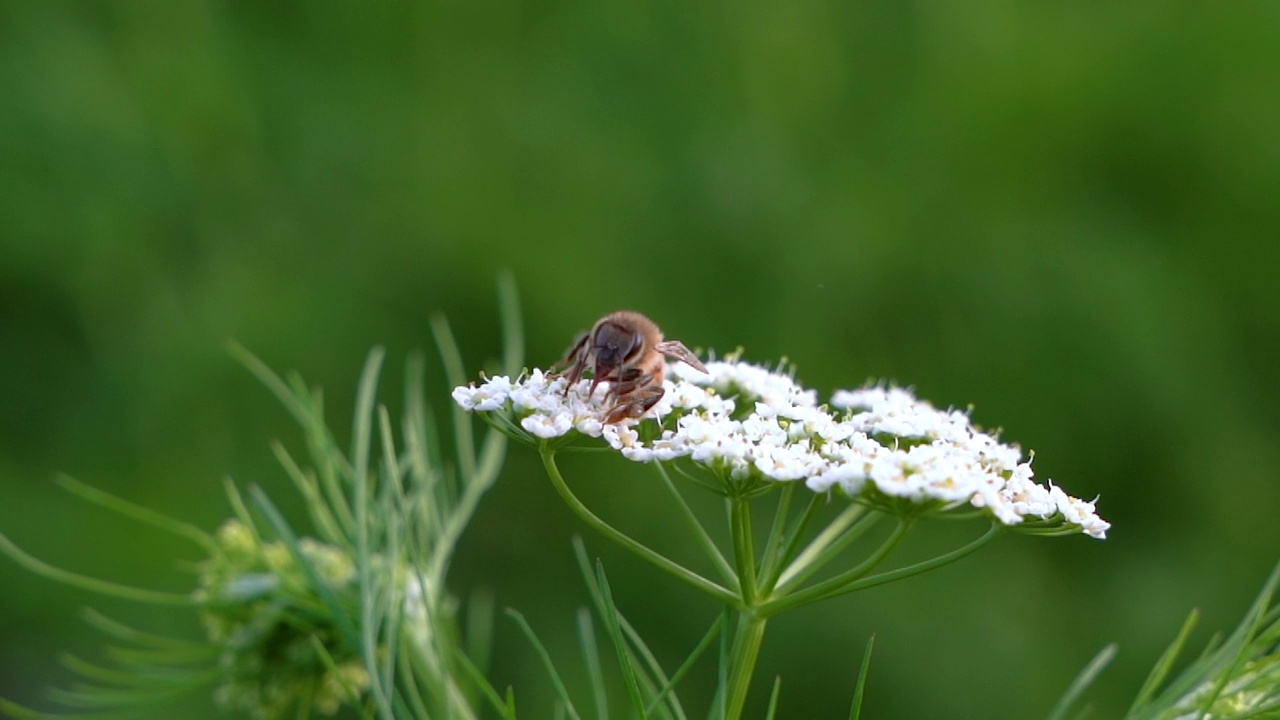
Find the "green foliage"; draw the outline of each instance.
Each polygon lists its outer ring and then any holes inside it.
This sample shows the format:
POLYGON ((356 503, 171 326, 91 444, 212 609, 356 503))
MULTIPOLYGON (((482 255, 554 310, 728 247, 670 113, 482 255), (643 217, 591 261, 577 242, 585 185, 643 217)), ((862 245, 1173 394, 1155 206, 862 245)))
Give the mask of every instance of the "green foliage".
MULTIPOLYGON (((260 480, 289 518, 306 517, 261 441, 276 436, 303 452, 257 385, 226 361, 223 339, 234 336, 276 368, 297 367, 330 391, 325 407, 345 448, 353 404, 349 388, 369 347, 382 344, 395 359, 429 343, 428 310, 447 309, 465 356, 500 367, 491 279, 497 267, 513 268, 527 293, 530 363, 551 362, 602 312, 633 306, 691 345, 797 360, 811 386, 827 389, 852 377, 896 378, 943 404, 968 405, 1040 453, 1042 472, 1116 511, 1117 535, 1104 546, 1004 542, 981 572, 946 571, 804 609, 791 633, 771 635, 760 671, 770 678, 797 658, 823 654, 833 662, 785 682, 783 717, 837 717, 828 688, 845 686, 867 635, 877 631, 877 664, 863 716, 1025 718, 1109 641, 1123 648, 1096 689, 1095 717, 1121 716, 1188 607, 1201 607, 1205 627, 1228 627, 1275 559, 1280 379, 1280 216, 1276 214, 1279 45, 1273 3, 749 3, 718 6, 650 3, 250 3, 56 0, 5 4, 0 21, 0 530, 47 561, 140 587, 169 568, 174 549, 107 515, 71 508, 46 480, 60 470, 209 530, 224 519, 219 477, 260 480), (975 662, 1005 682, 997 698, 970 678, 975 662), (924 634, 931 652, 917 664, 895 656, 924 634)), ((487 585, 505 605, 572 608, 581 598, 561 537, 583 528, 557 508, 532 461, 516 458, 461 545, 456 588, 487 585), (494 582, 479 575, 499 563, 517 568, 494 582)), ((13 563, 0 563, 0 694, 34 704, 38 688, 62 680, 55 649, 86 643, 73 605, 13 563)), ((682 521, 653 507, 652 474, 632 467, 582 489, 612 497, 615 522, 659 546, 682 521)), ((491 654, 504 681, 537 688, 543 678, 521 637, 497 632, 491 654)), ((640 627, 671 628, 654 649, 677 647, 687 600, 679 594, 624 608, 640 627)), ((615 586, 636 586, 652 569, 609 565, 615 586)), ((573 613, 565 613, 547 640, 571 636, 573 613)))
MULTIPOLYGON (((371 352, 360 381, 350 453, 340 450, 324 420, 321 395, 295 375, 284 381, 238 346, 234 350, 290 410, 306 433, 311 467, 303 467, 279 444, 275 451, 303 499, 317 538, 299 534, 260 487, 251 487, 248 504, 231 482, 226 487, 234 515, 211 537, 186 524, 67 479, 62 485, 85 499, 193 541, 207 552, 189 597, 141 590, 62 571, 31 557, 0 535, 0 551, 44 577, 106 596, 141 602, 184 605, 197 609, 206 633, 203 642, 189 642, 138 631, 94 614, 87 616, 101 631, 138 647, 115 652, 111 668, 72 658, 66 665, 84 681, 68 691, 51 691, 51 700, 65 708, 97 714, 143 713, 179 694, 210 689, 218 705, 262 720, 335 714, 343 707, 386 720, 439 717, 474 718, 485 701, 511 717, 510 703, 488 684, 465 648, 489 636, 483 619, 471 618, 472 638, 462 637, 455 600, 446 589, 447 570, 458 540, 482 496, 494 484, 503 461, 505 437, 489 432, 477 451, 464 416, 451 455, 443 455, 424 396, 424 367, 420 358, 409 362, 398 448, 388 410, 376 400, 382 350, 371 352)), ((513 281, 505 276, 499 286, 508 330, 508 363, 517 369, 521 353, 518 306, 513 281)), ((436 321, 438 344, 449 368, 462 364, 446 323, 436 321)), ((16 717, 45 717, 7 701, 1 709, 16 717)))
POLYGON ((1217 638, 1206 647, 1201 656, 1191 663, 1159 693, 1152 692, 1166 677, 1195 620, 1196 614, 1192 613, 1182 631, 1154 669, 1125 718, 1133 720, 1174 720, 1178 718, 1260 718, 1280 716, 1280 605, 1275 602, 1276 591, 1280 588, 1280 565, 1277 565, 1253 604, 1235 630, 1220 643, 1217 638))

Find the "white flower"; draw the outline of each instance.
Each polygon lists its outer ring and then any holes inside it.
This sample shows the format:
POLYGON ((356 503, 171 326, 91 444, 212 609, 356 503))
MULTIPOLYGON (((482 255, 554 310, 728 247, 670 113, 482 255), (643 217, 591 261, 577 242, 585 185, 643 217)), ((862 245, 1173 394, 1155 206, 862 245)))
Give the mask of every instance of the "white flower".
POLYGON ((456 388, 452 396, 462 408, 476 412, 511 412, 530 436, 549 440, 572 433, 600 438, 628 459, 638 462, 667 461, 685 457, 724 478, 787 482, 802 481, 814 492, 840 491, 852 498, 895 497, 949 508, 965 504, 986 510, 998 522, 1014 526, 1029 518, 1063 523, 1095 538, 1103 538, 1110 525, 1096 515, 1095 504, 1072 497, 1053 485, 1038 485, 1020 449, 974 427, 965 411, 939 410, 902 388, 876 387, 837 391, 829 401, 834 410, 818 405, 816 393, 801 386, 789 374, 737 361, 712 361, 704 374, 681 364, 666 367, 663 398, 642 419, 607 425, 603 422, 611 408, 607 381, 599 384, 593 397, 587 396, 592 381, 584 379, 570 387, 564 378, 550 378, 539 369, 514 380, 494 376, 480 385, 456 388), (652 418, 662 427, 655 440, 645 442, 635 426, 652 418), (752 409, 740 415, 738 407, 752 409))
POLYGON ((548 439, 562 436, 568 433, 573 427, 572 419, 567 415, 562 413, 550 416, 535 414, 521 419, 521 426, 527 431, 533 435, 541 438, 548 439))
POLYGON ((604 427, 602 421, 597 417, 586 415, 578 417, 574 423, 574 429, 583 434, 592 437, 601 437, 604 427))
POLYGON ((797 445, 766 445, 756 448, 754 465, 765 477, 780 481, 792 481, 804 479, 818 473, 827 463, 823 458, 804 447, 797 445))
POLYGON ((503 408, 512 389, 512 385, 508 377, 499 376, 489 379, 479 387, 467 386, 455 388, 453 395, 454 400, 465 409, 469 411, 487 412, 503 408))

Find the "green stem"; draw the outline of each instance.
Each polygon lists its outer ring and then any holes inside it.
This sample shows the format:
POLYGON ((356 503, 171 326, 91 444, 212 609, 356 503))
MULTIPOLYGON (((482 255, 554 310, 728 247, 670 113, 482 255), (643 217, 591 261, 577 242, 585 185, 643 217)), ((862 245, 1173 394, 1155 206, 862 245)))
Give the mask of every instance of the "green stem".
POLYGON ((725 581, 731 583, 737 579, 734 571, 703 525, 699 521, 671 479, 669 474, 661 461, 655 463, 665 487, 678 505, 682 514, 707 556, 725 581))
POLYGON ((765 578, 761 583, 761 587, 767 589, 770 593, 777 586, 780 576, 789 563, 795 558, 810 523, 823 503, 823 496, 815 493, 804 511, 795 523, 794 528, 786 541, 785 547, 780 548, 777 559, 766 559, 766 563, 771 563, 770 569, 765 578))
POLYGON ((777 578, 777 569, 782 563, 782 544, 791 502, 795 491, 796 483, 787 483, 783 488, 779 496, 774 519, 766 545, 761 557, 760 576, 757 585, 762 593, 770 593, 773 587, 771 581, 777 578))
POLYGON ((899 519, 898 524, 877 550, 860 564, 845 572, 806 588, 765 604, 761 609, 763 614, 770 616, 822 598, 835 591, 841 590, 849 584, 863 577, 885 559, 895 549, 905 536, 911 525, 909 521, 899 519))
POLYGON ((784 593, 801 583, 828 562, 834 555, 838 554, 882 517, 880 513, 869 514, 869 510, 863 505, 850 505, 820 532, 817 536, 792 563, 785 568, 777 582, 780 592, 784 593))
POLYGON ((729 498, 731 511, 730 516, 731 533, 742 602, 746 607, 752 607, 755 603, 757 595, 756 575, 750 507, 749 501, 740 495, 729 498))
POLYGON ((752 676, 764 635, 767 618, 755 613, 741 613, 739 617, 739 624, 734 640, 730 656, 732 665, 727 685, 724 720, 738 720, 742 715, 752 676))
POLYGON ((845 586, 832 589, 823 594, 808 597, 809 591, 814 590, 817 586, 787 598, 778 604, 777 610, 769 609, 770 615, 810 602, 826 599, 903 579, 942 567, 965 557, 981 548, 998 536, 1002 528, 1001 525, 993 523, 990 529, 980 537, 966 545, 932 559, 901 568, 854 581, 845 586), (801 594, 807 597, 800 598, 801 594))
POLYGON ((573 512, 587 524, 597 531, 665 571, 719 600, 735 607, 741 607, 741 601, 737 594, 714 582, 680 565, 642 544, 613 527, 596 515, 581 502, 567 485, 555 462, 554 452, 543 449, 540 453, 546 470, 554 486, 573 512))

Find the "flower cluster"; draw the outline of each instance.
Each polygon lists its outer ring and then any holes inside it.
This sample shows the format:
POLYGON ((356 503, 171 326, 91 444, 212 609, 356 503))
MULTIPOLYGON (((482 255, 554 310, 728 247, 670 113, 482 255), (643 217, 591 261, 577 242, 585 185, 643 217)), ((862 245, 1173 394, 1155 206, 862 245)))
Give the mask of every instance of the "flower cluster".
MULTIPOLYGON (((220 552, 202 564, 196 598, 202 605, 202 618, 210 641, 220 646, 219 669, 223 678, 215 691, 216 702, 225 708, 246 711, 253 717, 265 719, 292 716, 296 707, 309 707, 324 715, 332 715, 370 686, 369 678, 357 654, 340 642, 333 621, 313 609, 324 605, 307 581, 305 572, 281 541, 262 543, 249 527, 233 519, 222 526, 216 536, 220 552), (314 645, 318 640, 330 658, 323 658, 314 645)), ((299 541, 299 549, 326 585, 346 593, 355 593, 355 567, 352 558, 335 547, 306 538, 299 541)))
POLYGON ((707 375, 681 363, 666 367, 663 398, 649 413, 660 425, 655 436, 634 419, 606 426, 602 421, 610 408, 607 382, 602 382, 590 398, 588 379, 569 387, 566 379, 535 370, 518 378, 492 377, 480 384, 455 388, 453 398, 465 410, 510 417, 527 435, 545 440, 577 434, 601 438, 631 461, 646 462, 688 458, 724 478, 787 482, 802 481, 814 492, 838 490, 851 497, 880 503, 897 499, 916 504, 969 505, 984 509, 1000 522, 1012 526, 1029 519, 1054 520, 1102 539, 1110 525, 1095 514, 1094 504, 1070 496, 1054 485, 1039 485, 1020 450, 973 426, 966 412, 937 410, 905 389, 880 387, 836 391, 828 405, 819 405, 815 391, 802 387, 787 373, 732 360, 706 363, 707 375))

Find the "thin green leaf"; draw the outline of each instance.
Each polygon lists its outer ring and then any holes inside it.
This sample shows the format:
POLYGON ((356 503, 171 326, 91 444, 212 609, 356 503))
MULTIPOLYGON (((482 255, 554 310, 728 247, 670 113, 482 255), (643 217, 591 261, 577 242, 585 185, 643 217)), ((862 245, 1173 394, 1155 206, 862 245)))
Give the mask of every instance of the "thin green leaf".
POLYGON ((1198 686, 1212 677, 1218 678, 1230 674, 1228 668, 1235 666, 1248 655, 1250 638, 1260 624, 1258 620, 1266 614, 1271 595, 1280 579, 1280 564, 1278 564, 1240 623, 1232 633, 1224 639, 1217 635, 1210 642, 1212 653, 1207 649, 1195 663, 1188 667, 1176 678, 1151 702, 1136 714, 1136 718, 1154 717, 1162 708, 1171 706, 1198 686))
POLYGON ((292 415, 304 426, 309 422, 309 408, 269 366, 236 341, 230 339, 227 343, 227 350, 235 357, 274 394, 292 415))
MULTIPOLYGON (((630 643, 629 653, 634 647, 634 654, 644 661, 650 675, 665 688, 661 693, 655 685, 654 696, 646 710, 646 717, 657 710, 662 700, 669 695, 670 712, 666 713, 682 720, 686 717, 678 699, 671 691, 679 677, 668 679, 657 660, 642 638, 624 615, 615 609, 615 615, 624 634, 630 643)), ((601 619, 606 618, 607 609, 603 594, 593 575, 591 561, 588 556, 581 536, 574 536, 573 543, 575 558, 592 599, 593 606, 601 619)))
MULTIPOLYGON (((380 513, 384 519, 385 531, 385 546, 380 554, 384 561, 391 567, 401 567, 406 565, 401 546, 401 538, 408 537, 401 523, 401 515, 396 512, 395 503, 400 484, 391 433, 390 419, 384 407, 379 406, 379 417, 384 439, 384 454, 382 466, 384 476, 383 489, 379 499, 380 513)), ((386 600, 379 603, 380 617, 375 622, 380 623, 382 635, 380 645, 375 645, 376 657, 380 659, 380 683, 384 694, 395 699, 395 664, 398 659, 397 646, 399 640, 404 605, 398 591, 389 587, 392 583, 384 578, 381 584, 387 587, 383 594, 386 600)))
POLYGON ((1117 646, 1113 643, 1103 648, 1088 664, 1074 680, 1049 714, 1047 720, 1063 720, 1068 712, 1078 699, 1092 684, 1105 667, 1109 664, 1116 654, 1117 646))
POLYGON ((594 634, 590 611, 585 607, 579 607, 577 614, 577 620, 579 636, 582 647, 588 678, 592 688, 597 712, 596 717, 606 720, 609 716, 607 695, 602 666, 594 634))
POLYGON ((350 502, 355 511, 355 527, 356 563, 361 602, 361 648, 367 671, 375 688, 373 698, 382 713, 390 715, 388 700, 377 686, 376 649, 378 628, 371 615, 375 611, 373 579, 373 554, 369 516, 372 499, 369 476, 369 463, 374 407, 376 400, 377 382, 383 356, 382 348, 374 348, 369 354, 364 366, 358 386, 352 433, 353 437, 351 455, 353 459, 352 494, 350 502))
POLYGON ((509 376, 514 377, 522 370, 524 354, 524 335, 520 302, 514 274, 509 270, 503 270, 498 276, 498 291, 500 316, 502 324, 503 350, 503 372, 509 376))
POLYGON ((611 639, 617 652, 619 665, 634 708, 637 712, 643 712, 646 707, 637 682, 637 672, 629 653, 620 628, 619 617, 602 564, 598 559, 595 565, 595 581, 599 590, 604 608, 603 618, 611 639))
MULTIPOLYGON (((448 323, 443 315, 438 314, 432 317, 431 326, 444 367, 447 382, 454 387, 466 384, 466 375, 462 358, 448 323)), ((475 447, 471 419, 469 414, 454 402, 453 409, 457 461, 463 477, 468 478, 475 476, 475 447)))
POLYGON ((163 514, 141 506, 80 482, 67 475, 57 475, 56 482, 62 488, 86 501, 143 523, 160 529, 193 542, 209 552, 215 551, 217 545, 208 534, 193 525, 173 519, 163 514))
POLYGON ((864 694, 876 635, 872 634, 869 639, 865 649, 856 684, 854 696, 851 705, 850 720, 859 720, 863 702, 864 694))
POLYGON ((493 620, 495 603, 492 592, 477 590, 470 595, 466 616, 466 654, 482 672, 487 672, 493 645, 494 624, 493 620))
POLYGON ((25 569, 53 581, 103 595, 150 604, 177 606, 190 606, 196 603, 189 595, 147 590, 101 580, 62 569, 44 562, 26 553, 8 539, 4 534, 0 532, 0 551, 25 569))
POLYGON ((89 662, 69 653, 62 653, 59 659, 61 664, 70 670, 87 679, 102 683, 129 686, 137 686, 148 681, 131 672, 108 668, 89 662))
POLYGON ((350 538, 345 534, 331 510, 315 476, 302 470, 282 443, 274 440, 271 444, 271 449, 304 500, 306 507, 318 534, 329 543, 341 546, 347 546, 350 538))
POLYGON ((211 652, 207 645, 158 635, 141 631, 108 617, 93 609, 85 607, 80 610, 81 619, 99 631, 111 637, 121 640, 158 649, 175 649, 187 651, 200 650, 211 652))
MULTIPOLYGON (((323 393, 320 389, 310 390, 298 373, 289 373, 288 384, 304 411, 297 418, 303 431, 312 460, 315 464, 320 481, 320 486, 331 509, 345 536, 349 538, 354 531, 354 516, 347 500, 347 493, 343 486, 345 478, 349 479, 353 473, 353 469, 341 452, 324 420, 323 393)), ((342 545, 350 547, 349 540, 342 545)))
POLYGON ((449 513, 435 546, 428 572, 430 576, 443 578, 447 572, 448 562, 462 533, 469 522, 481 498, 493 485, 505 460, 507 441, 505 437, 495 431, 486 434, 478 467, 473 466, 471 475, 463 475, 464 489, 456 504, 449 513))
MULTIPOLYGON (((228 478, 224 478, 223 486, 234 515, 240 523, 252 536, 256 544, 259 548, 263 547, 264 543, 256 523, 235 484, 228 478)), ((219 548, 219 556, 222 548, 219 548)))
POLYGON ((284 543, 295 561, 307 576, 310 586, 317 594, 327 609, 331 618, 345 641, 352 647, 361 647, 361 637, 348 613, 332 589, 298 547, 298 538, 281 514, 263 491, 258 486, 251 486, 250 491, 251 499, 270 525, 279 539, 284 543))
POLYGON ((168 688, 158 687, 119 689, 112 689, 83 685, 77 685, 71 690, 51 688, 46 691, 47 696, 54 702, 67 707, 94 710, 125 710, 135 713, 138 708, 154 706, 173 699, 187 692, 187 688, 168 688))
POLYGON ((50 714, 37 712, 7 700, 0 698, 0 712, 16 720, 59 720, 70 717, 66 715, 50 714))
POLYGON ((505 701, 487 679, 484 674, 464 653, 456 652, 453 658, 463 670, 466 675, 489 701, 495 710, 507 717, 514 718, 514 706, 513 701, 514 697, 512 688, 507 688, 507 700, 505 701))
POLYGON ((157 667, 169 667, 186 664, 206 662, 211 659, 210 647, 194 646, 190 649, 169 649, 159 650, 115 647, 110 646, 105 649, 105 654, 115 662, 141 669, 149 669, 157 667))
POLYGON ((781 676, 776 676, 771 693, 766 716, 766 720, 774 720, 780 695, 781 680, 781 676))
MULTIPOLYGON (((1236 677, 1241 666, 1249 660, 1248 643, 1248 638, 1254 636, 1263 616, 1262 611, 1269 599, 1269 592, 1259 598, 1260 602, 1252 611, 1254 622, 1249 624, 1249 629, 1241 639, 1238 651, 1233 654, 1225 669, 1219 670, 1211 691, 1206 696, 1200 704, 1199 710, 1196 716, 1196 720, 1202 720, 1211 717, 1211 710, 1213 706, 1232 679, 1236 677)), ((1229 641, 1228 647, 1234 644, 1229 641)))
MULTIPOLYGON (((645 712, 646 717, 652 714, 656 707, 670 695, 674 699, 674 689, 710 645, 721 633, 728 620, 728 611, 721 613, 684 661, 650 703, 645 712)), ((677 712, 679 716, 683 718, 683 711, 678 703, 673 703, 672 709, 677 712)))
POLYGON ((412 709, 412 717, 418 720, 429 720, 431 716, 420 690, 415 668, 413 653, 409 643, 400 643, 397 649, 399 660, 396 666, 400 681, 400 686, 412 709))
POLYGON ((508 608, 505 613, 516 622, 535 649, 543 663, 562 707, 576 720, 581 720, 556 669, 548 651, 538 638, 521 613, 513 609, 508 608))
MULTIPOLYGON (((423 378, 424 366, 420 357, 406 370, 406 408, 402 423, 402 434, 406 451, 412 489, 411 497, 415 498, 416 523, 412 526, 416 536, 415 553, 422 555, 431 554, 434 535, 443 524, 444 503, 435 500, 443 494, 437 486, 443 484, 443 471, 432 464, 439 462, 438 447, 432 448, 431 443, 438 443, 438 438, 431 440, 428 429, 430 413, 423 396, 423 378)), ((420 557, 415 564, 422 562, 420 557)))
POLYGON ((1164 652, 1144 682, 1126 716, 1131 716, 1140 708, 1148 703, 1170 672, 1176 659, 1181 653, 1191 633, 1198 621, 1199 613, 1197 609, 1193 609, 1184 622, 1176 638, 1164 652))
POLYGON ((381 347, 375 347, 368 355, 358 383, 357 396, 353 424, 353 435, 351 455, 353 459, 353 478, 356 492, 350 500, 357 513, 357 524, 359 524, 359 514, 362 507, 367 508, 369 460, 372 443, 373 423, 377 392, 377 385, 382 361, 385 353, 381 347))

